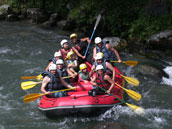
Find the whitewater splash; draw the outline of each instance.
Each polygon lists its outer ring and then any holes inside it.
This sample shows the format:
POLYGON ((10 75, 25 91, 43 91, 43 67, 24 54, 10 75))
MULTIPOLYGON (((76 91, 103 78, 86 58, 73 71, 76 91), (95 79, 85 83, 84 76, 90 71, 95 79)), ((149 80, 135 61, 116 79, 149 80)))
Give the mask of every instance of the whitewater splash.
POLYGON ((163 77, 162 78, 162 84, 166 84, 172 86, 172 66, 168 66, 164 69, 163 69, 169 76, 169 78, 163 77))

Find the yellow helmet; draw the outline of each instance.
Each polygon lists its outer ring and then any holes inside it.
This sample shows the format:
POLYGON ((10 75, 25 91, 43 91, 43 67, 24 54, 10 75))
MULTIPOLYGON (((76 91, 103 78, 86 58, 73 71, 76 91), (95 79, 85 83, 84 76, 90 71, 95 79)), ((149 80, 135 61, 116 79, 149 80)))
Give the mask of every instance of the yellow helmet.
POLYGON ((87 65, 83 63, 84 64, 80 64, 79 69, 80 67, 81 72, 82 70, 87 68, 87 65))
POLYGON ((77 37, 77 35, 78 34, 74 33, 70 35, 70 39, 77 37))
POLYGON ((75 52, 71 51, 69 52, 68 52, 66 57, 69 59, 71 59, 71 55, 74 55, 74 53, 75 52))

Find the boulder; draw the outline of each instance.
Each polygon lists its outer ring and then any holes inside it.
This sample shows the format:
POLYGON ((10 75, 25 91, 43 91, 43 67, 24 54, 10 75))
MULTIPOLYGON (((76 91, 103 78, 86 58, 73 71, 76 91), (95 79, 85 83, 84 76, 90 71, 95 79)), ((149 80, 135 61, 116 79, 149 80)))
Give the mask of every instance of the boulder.
POLYGON ((98 123, 87 128, 88 129, 129 129, 125 124, 118 122, 98 122, 98 123))
POLYGON ((57 25, 59 28, 64 30, 67 25, 67 20, 60 20, 62 21, 58 21, 57 24, 57 25))
POLYGON ((21 14, 21 15, 18 16, 18 18, 20 21, 25 19, 25 16, 21 14))
POLYGON ((47 21, 43 23, 39 26, 46 29, 50 29, 52 26, 52 24, 48 21, 47 21))
POLYGON ((6 16, 6 20, 11 22, 19 20, 18 19, 18 18, 16 14, 10 14, 6 16))
POLYGON ((152 36, 151 37, 148 41, 148 42, 152 48, 161 50, 172 49, 172 30, 165 30, 167 31, 163 31, 159 33, 155 34, 152 36))
POLYGON ((0 20, 4 20, 8 14, 8 13, 10 9, 9 5, 4 5, 0 6, 0 20))
POLYGON ((49 17, 49 20, 48 20, 51 25, 56 25, 57 20, 59 20, 60 15, 59 17, 58 13, 54 13, 50 15, 52 16, 49 17))
POLYGON ((42 23, 48 20, 48 14, 44 13, 40 8, 28 8, 26 12, 27 13, 27 17, 33 20, 32 21, 32 22, 37 23, 42 23))

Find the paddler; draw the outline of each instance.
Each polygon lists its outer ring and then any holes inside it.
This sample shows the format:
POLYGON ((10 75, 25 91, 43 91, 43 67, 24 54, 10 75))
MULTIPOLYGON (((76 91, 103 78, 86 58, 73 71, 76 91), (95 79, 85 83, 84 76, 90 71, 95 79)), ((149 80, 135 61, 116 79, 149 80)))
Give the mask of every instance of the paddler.
POLYGON ((43 78, 41 89, 41 90, 43 93, 47 93, 49 97, 62 97, 67 95, 67 93, 65 92, 58 92, 51 94, 50 92, 58 90, 62 90, 64 85, 67 88, 73 88, 72 86, 64 81, 61 76, 59 76, 58 72, 57 74, 57 69, 56 64, 51 64, 49 67, 49 71, 47 71, 42 74, 43 78))
POLYGON ((88 83, 89 80, 90 82, 89 73, 87 70, 87 66, 84 62, 83 64, 80 64, 79 69, 80 67, 80 71, 78 73, 78 81, 88 83))
POLYGON ((102 65, 105 71, 108 72, 109 72, 110 75, 112 75, 112 80, 115 81, 115 70, 111 64, 104 59, 104 54, 102 52, 98 52, 95 57, 95 61, 93 65, 89 74, 90 78, 91 77, 93 73, 94 73, 96 68, 98 65, 102 65))
POLYGON ((96 68, 96 75, 92 78, 90 82, 93 86, 93 90, 91 90, 88 92, 90 96, 91 94, 92 96, 105 94, 105 93, 105 92, 101 90, 101 89, 97 87, 97 85, 107 90, 106 94, 107 93, 108 94, 113 93, 114 91, 114 87, 113 89, 114 85, 114 82, 110 76, 106 73, 102 65, 98 65, 96 68))
POLYGON ((91 42, 89 38, 90 37, 80 38, 82 39, 77 39, 77 35, 78 34, 74 33, 70 35, 70 39, 72 40, 72 49, 74 53, 78 56, 78 62, 80 63, 84 63, 86 57, 84 56, 86 48, 86 44, 83 42, 91 43, 91 42))
POLYGON ((64 59, 65 59, 68 52, 72 51, 71 50, 69 47, 68 40, 64 39, 60 42, 62 48, 58 50, 61 52, 63 60, 64 59))
POLYGON ((50 61, 49 59, 49 63, 47 67, 46 66, 46 71, 48 71, 50 64, 56 64, 56 62, 58 59, 62 59, 62 55, 60 51, 54 53, 54 59, 53 57, 50 61))
POLYGON ((103 42, 101 38, 100 37, 96 37, 95 40, 95 45, 96 45, 93 50, 93 60, 95 60, 95 57, 98 52, 102 52, 104 55, 105 60, 110 61, 111 60, 115 60, 115 54, 118 59, 118 62, 121 63, 122 61, 120 58, 119 54, 116 49, 113 48, 107 40, 107 42, 103 42))

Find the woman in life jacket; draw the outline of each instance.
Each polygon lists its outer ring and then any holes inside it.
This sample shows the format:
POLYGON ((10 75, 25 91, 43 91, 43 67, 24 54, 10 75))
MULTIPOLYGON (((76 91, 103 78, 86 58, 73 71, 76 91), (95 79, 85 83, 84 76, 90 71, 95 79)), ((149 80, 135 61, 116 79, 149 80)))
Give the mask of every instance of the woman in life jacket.
POLYGON ((87 70, 87 65, 83 63, 84 64, 80 64, 79 69, 80 67, 80 71, 78 73, 78 82, 83 82, 88 83, 89 80, 90 82, 89 73, 87 70))
POLYGON ((50 59, 49 62, 48 66, 46 67, 45 71, 48 71, 50 64, 56 64, 56 61, 60 59, 62 59, 62 55, 60 51, 54 53, 54 58, 50 59))
POLYGON ((89 38, 89 37, 82 38, 79 40, 77 39, 77 35, 78 34, 74 33, 70 35, 70 39, 72 40, 72 49, 74 53, 78 56, 78 62, 80 63, 84 63, 86 57, 84 56, 86 49, 87 46, 86 45, 84 42, 87 41, 89 44, 91 42, 89 38))
POLYGON ((78 66, 77 60, 75 58, 74 52, 72 51, 70 52, 68 52, 66 58, 65 59, 66 61, 65 62, 67 67, 72 74, 74 74, 75 78, 77 76, 78 66))
POLYGON ((110 61, 111 60, 115 60, 115 54, 118 59, 118 62, 121 63, 122 62, 120 58, 119 54, 116 49, 113 48, 109 43, 110 42, 103 42, 101 38, 100 37, 96 37, 95 40, 95 45, 96 45, 93 50, 93 60, 95 60, 95 57, 98 52, 102 52, 104 55, 105 60, 110 61))
POLYGON ((109 94, 114 92, 114 87, 113 89, 114 85, 114 82, 109 75, 105 72, 103 67, 102 65, 98 65, 96 68, 96 76, 95 76, 92 78, 90 83, 93 85, 93 90, 91 90, 89 91, 89 95, 93 95, 93 96, 97 95, 101 95, 106 93, 109 94), (99 88, 98 89, 97 85, 107 90, 106 92, 105 92, 99 88))
POLYGON ((71 51, 71 49, 69 47, 68 41, 65 39, 63 39, 60 43, 62 48, 58 50, 61 52, 63 60, 64 59, 65 59, 67 55, 67 53, 71 51))
POLYGON ((73 88, 72 86, 64 81, 61 76, 59 76, 58 72, 57 74, 57 69, 56 64, 51 64, 49 68, 49 71, 45 71, 42 75, 43 75, 43 79, 41 89, 42 92, 48 94, 48 97, 62 97, 67 95, 66 92, 58 92, 51 94, 52 91, 60 90, 64 88, 62 87, 65 86, 67 88, 73 88))
POLYGON ((95 61, 93 65, 89 74, 90 78, 92 76, 95 71, 95 69, 98 65, 102 65, 105 71, 108 72, 109 72, 110 75, 112 75, 112 80, 115 81, 115 70, 111 64, 104 59, 104 54, 101 52, 100 52, 96 54, 95 61))

